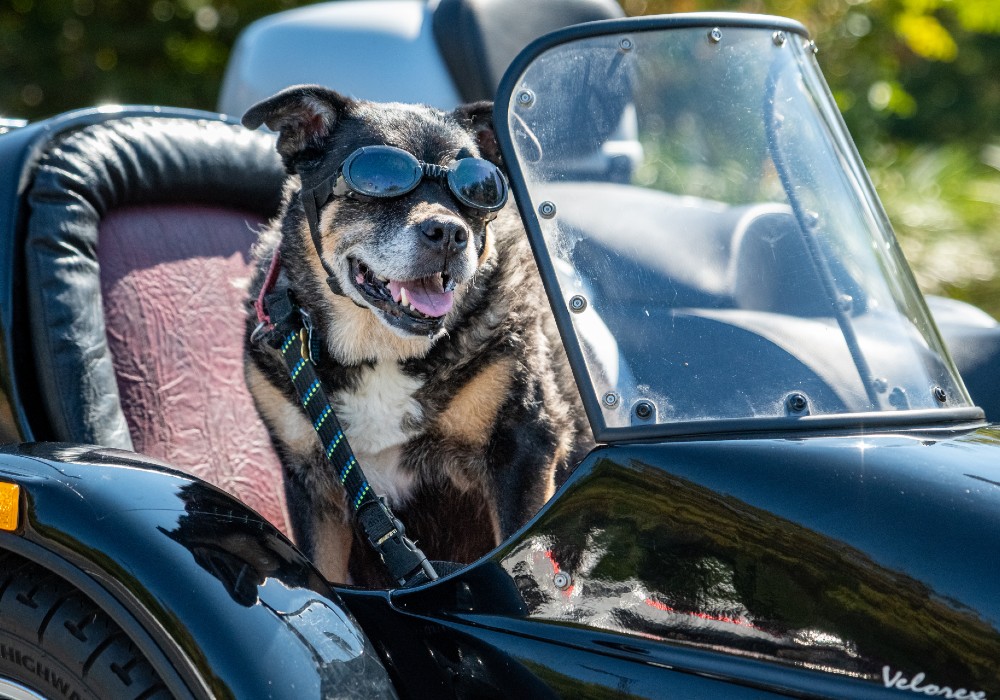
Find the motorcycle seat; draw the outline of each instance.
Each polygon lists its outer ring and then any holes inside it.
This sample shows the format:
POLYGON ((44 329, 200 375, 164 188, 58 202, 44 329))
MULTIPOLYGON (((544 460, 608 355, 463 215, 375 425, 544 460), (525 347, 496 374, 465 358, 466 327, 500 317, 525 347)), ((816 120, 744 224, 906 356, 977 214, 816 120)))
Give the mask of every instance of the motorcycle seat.
POLYGON ((618 18, 624 15, 619 4, 610 0, 550 0, 546 2, 526 3, 521 0, 440 0, 433 12, 433 30, 438 48, 462 98, 467 101, 492 100, 506 69, 519 52, 533 40, 549 32, 578 23, 618 18), (510 20, 515 15, 518 21, 510 20))
POLYGON ((248 315, 244 289, 251 273, 249 250, 259 227, 278 210, 284 173, 274 149, 273 136, 248 131, 213 114, 177 110, 126 109, 114 114, 94 110, 57 117, 3 137, 0 154, 10 169, 10 139, 23 144, 13 166, 23 184, 10 213, 14 238, 6 308, 4 367, 11 419, 6 440, 41 440, 92 444, 137 451, 196 475, 236 495, 285 532, 289 531, 279 464, 243 381, 243 337, 248 315))

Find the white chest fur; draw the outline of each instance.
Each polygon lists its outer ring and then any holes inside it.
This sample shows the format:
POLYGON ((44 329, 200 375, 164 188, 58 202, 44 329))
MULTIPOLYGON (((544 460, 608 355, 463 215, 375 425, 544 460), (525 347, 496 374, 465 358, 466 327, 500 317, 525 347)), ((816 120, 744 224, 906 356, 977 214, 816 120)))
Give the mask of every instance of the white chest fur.
POLYGON ((418 425, 423 413, 414 395, 423 382, 403 373, 396 362, 381 362, 363 371, 356 390, 339 394, 334 400, 336 413, 344 427, 350 444, 374 490, 394 503, 405 501, 413 485, 413 478, 399 469, 400 448, 415 434, 409 426, 418 425))

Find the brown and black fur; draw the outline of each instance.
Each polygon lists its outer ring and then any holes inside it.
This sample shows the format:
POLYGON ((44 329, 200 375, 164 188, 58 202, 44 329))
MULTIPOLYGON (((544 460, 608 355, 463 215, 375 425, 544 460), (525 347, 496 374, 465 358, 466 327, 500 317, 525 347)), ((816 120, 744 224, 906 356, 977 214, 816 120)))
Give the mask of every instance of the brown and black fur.
MULTIPOLYGON (((290 174, 283 207, 254 250, 258 271, 251 285, 251 299, 257 296, 275 247, 280 250, 283 284, 288 284, 325 342, 316 367, 362 467, 378 493, 386 495, 411 536, 431 559, 467 562, 487 552, 538 511, 588 448, 591 438, 520 221, 510 202, 493 222, 460 206, 442 185, 426 180, 403 198, 365 202, 335 197, 320 212, 324 259, 350 282, 353 267, 337 257, 341 250, 379 250, 387 267, 412 265, 422 276, 438 269, 455 272, 454 305, 438 331, 420 336, 390 325, 364 301, 334 294, 328 285, 302 211, 300 181, 313 171, 329 171, 360 146, 386 144, 403 148, 426 162, 447 165, 454 157, 479 156, 501 164, 487 103, 465 106, 449 114, 428 107, 355 101, 315 85, 287 89, 250 109, 243 122, 252 129, 264 123, 279 133, 278 150, 290 174), (442 250, 408 239, 428 230, 428 219, 450 227, 442 250), (416 261, 401 259, 396 249, 413 250, 416 261)), ((248 340, 257 320, 251 316, 247 324, 246 379, 283 464, 295 539, 329 579, 377 586, 386 582, 371 554, 351 532, 344 495, 299 404, 280 357, 265 345, 248 340)))

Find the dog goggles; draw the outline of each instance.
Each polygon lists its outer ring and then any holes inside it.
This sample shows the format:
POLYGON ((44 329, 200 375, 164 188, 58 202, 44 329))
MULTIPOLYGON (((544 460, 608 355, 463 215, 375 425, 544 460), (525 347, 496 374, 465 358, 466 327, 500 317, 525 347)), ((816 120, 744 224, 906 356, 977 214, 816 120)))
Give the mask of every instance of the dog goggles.
POLYGON ((426 178, 445 183, 456 200, 467 207, 483 212, 494 212, 502 208, 507 201, 508 187, 505 177, 494 164, 483 159, 471 157, 457 160, 448 167, 425 163, 406 151, 391 146, 377 145, 359 148, 344 161, 331 192, 332 196, 344 196, 360 199, 388 199, 404 196, 413 190, 426 178))
POLYGON ((376 145, 360 148, 349 155, 335 174, 308 185, 310 178, 303 174, 302 203, 311 235, 322 265, 328 276, 328 284, 335 293, 341 294, 335 273, 322 257, 322 244, 319 226, 319 210, 334 196, 348 197, 363 201, 398 198, 414 190, 425 177, 446 184, 453 197, 464 206, 490 215, 505 206, 508 196, 508 185, 505 176, 492 162, 474 157, 460 159, 448 166, 424 163, 408 152, 392 146, 376 145))

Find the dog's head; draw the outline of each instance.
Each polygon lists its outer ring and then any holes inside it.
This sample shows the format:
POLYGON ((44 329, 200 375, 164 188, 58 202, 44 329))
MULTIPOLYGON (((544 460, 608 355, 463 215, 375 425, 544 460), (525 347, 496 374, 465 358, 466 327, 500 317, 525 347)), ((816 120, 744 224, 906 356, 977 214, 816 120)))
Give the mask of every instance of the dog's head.
POLYGON ((492 123, 492 103, 475 103, 448 113, 424 106, 374 103, 351 99, 319 86, 298 86, 285 90, 251 108, 243 117, 243 124, 252 129, 264 124, 279 134, 277 148, 288 171, 300 177, 302 205, 332 289, 368 309, 400 337, 434 336, 441 332, 478 269, 491 257, 490 222, 506 198, 506 179, 499 173, 500 159, 492 123))

